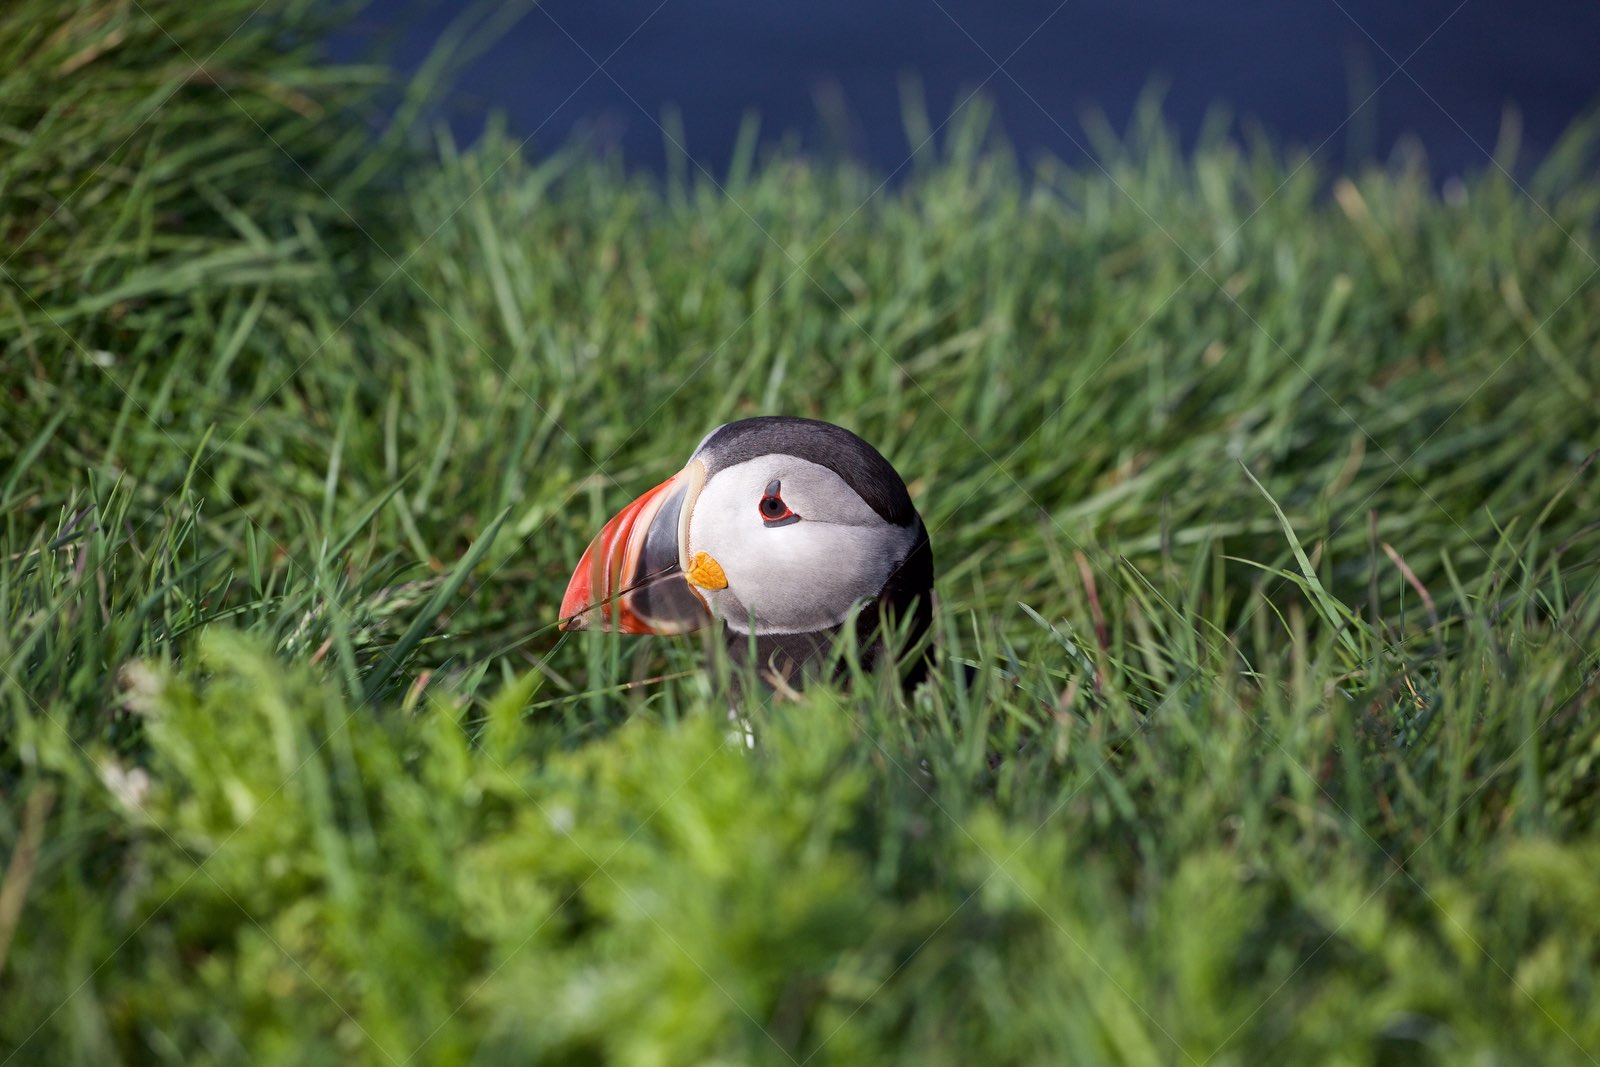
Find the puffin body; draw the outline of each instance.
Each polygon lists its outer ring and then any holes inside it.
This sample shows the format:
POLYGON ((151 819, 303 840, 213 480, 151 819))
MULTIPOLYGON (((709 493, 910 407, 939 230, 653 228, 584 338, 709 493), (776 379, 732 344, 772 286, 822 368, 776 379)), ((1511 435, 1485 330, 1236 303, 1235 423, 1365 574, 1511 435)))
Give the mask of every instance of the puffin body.
POLYGON ((933 563, 927 531, 900 476, 882 455, 863 439, 837 425, 798 417, 770 416, 731 422, 707 434, 680 472, 630 504, 605 525, 584 553, 561 601, 561 628, 664 634, 685 633, 720 622, 734 663, 751 666, 766 683, 798 687, 820 670, 853 612, 859 660, 869 670, 883 658, 887 634, 915 652, 899 666, 907 688, 919 682, 926 670, 927 644, 921 640, 931 623, 933 563))

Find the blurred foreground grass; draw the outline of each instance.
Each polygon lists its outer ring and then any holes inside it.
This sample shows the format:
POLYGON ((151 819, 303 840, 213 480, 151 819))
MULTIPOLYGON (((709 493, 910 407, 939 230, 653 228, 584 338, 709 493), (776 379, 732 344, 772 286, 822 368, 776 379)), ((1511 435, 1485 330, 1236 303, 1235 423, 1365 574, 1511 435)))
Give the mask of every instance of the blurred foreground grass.
MULTIPOLYGON (((1589 1062, 1600 1053, 1600 887, 1597 534, 1600 360, 1594 125, 1581 128, 1521 188, 1493 167, 1445 201, 1405 162, 1331 184, 1312 162, 1212 140, 1183 158, 1153 112, 1098 147, 1104 167, 1020 169, 988 139, 976 104, 940 127, 892 188, 847 164, 741 155, 720 187, 686 164, 664 182, 492 135, 470 150, 410 138, 419 89, 390 127, 373 124, 381 71, 318 64, 316 5, 22 2, 0 21, 0 878, 0 1056, 6 1063, 217 1062, 952 1063, 1589 1062), (825 691, 755 712, 756 748, 732 742, 698 642, 557 637, 548 626, 572 561, 610 510, 672 471, 710 426, 770 410, 842 421, 881 446, 911 482, 940 560, 942 669, 914 700, 825 691)), ((914 144, 934 127, 910 109, 914 144)))

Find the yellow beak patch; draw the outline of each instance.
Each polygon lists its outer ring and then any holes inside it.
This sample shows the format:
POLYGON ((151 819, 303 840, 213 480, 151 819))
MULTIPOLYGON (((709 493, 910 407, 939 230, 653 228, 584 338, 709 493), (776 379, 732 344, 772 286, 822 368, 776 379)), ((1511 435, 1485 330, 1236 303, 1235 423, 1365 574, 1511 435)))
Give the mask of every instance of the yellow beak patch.
POLYGON ((692 585, 709 590, 720 590, 727 587, 728 583, 722 567, 711 555, 703 551, 693 557, 686 575, 687 579, 692 585))

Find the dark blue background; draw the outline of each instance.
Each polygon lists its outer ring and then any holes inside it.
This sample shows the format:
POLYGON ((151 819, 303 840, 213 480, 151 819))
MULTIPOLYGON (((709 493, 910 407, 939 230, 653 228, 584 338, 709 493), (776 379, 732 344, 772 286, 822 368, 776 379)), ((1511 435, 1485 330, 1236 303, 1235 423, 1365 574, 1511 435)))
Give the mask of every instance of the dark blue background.
MULTIPOLYGON (((665 158, 665 137, 653 121, 676 105, 691 154, 719 174, 726 167, 742 116, 755 110, 768 141, 792 130, 809 146, 841 145, 888 172, 908 156, 898 84, 908 74, 921 83, 935 124, 977 85, 995 103, 1000 127, 1025 158, 1044 153, 1081 160, 1085 109, 1101 108, 1120 129, 1140 93, 1159 78, 1166 83, 1165 112, 1191 140, 1211 104, 1225 104, 1243 129, 1256 124, 1286 143, 1324 148, 1322 158, 1335 167, 1388 156, 1403 133, 1417 137, 1439 177, 1488 165, 1508 105, 1520 113, 1523 161, 1542 155, 1575 118, 1600 101, 1600 0, 1231 0, 1209 3, 1198 0, 788 0, 549 0, 541 8, 516 0, 501 8, 525 14, 462 72, 442 112, 463 141, 476 138, 488 108, 502 109, 535 154, 580 133, 604 148, 619 148, 630 164, 657 169, 665 158), (842 101, 845 123, 821 118, 839 111, 828 101, 842 101)), ((335 55, 352 59, 375 47, 412 70, 461 11, 459 4, 374 0, 332 43, 335 55)))

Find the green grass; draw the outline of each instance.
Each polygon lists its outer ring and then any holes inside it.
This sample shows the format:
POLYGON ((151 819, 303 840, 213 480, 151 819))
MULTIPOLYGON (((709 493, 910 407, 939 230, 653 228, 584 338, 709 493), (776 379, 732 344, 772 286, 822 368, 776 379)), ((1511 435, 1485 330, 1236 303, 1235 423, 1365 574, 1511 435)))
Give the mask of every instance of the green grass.
POLYGON ((374 125, 382 71, 320 64, 311 5, 142 3, 22 1, 0 21, 0 1046, 0 1062, 1253 1063, 1588 1063, 1600 1055, 1599 516, 1600 302, 1595 123, 1582 125, 1520 186, 1490 163, 1448 202, 1405 160, 1340 181, 1284 149, 1210 139, 1183 155, 1154 110, 1096 146, 1103 165, 1017 167, 972 103, 944 124, 907 110, 918 153, 893 186, 847 163, 745 153, 718 182, 683 160, 664 181, 495 134, 469 149, 414 135, 427 84, 411 91, 394 126, 374 125), (755 748, 732 739, 701 642, 557 634, 550 625, 568 572, 599 521, 678 466, 709 427, 773 410, 841 421, 879 445, 909 479, 939 560, 941 664, 909 703, 870 683, 754 709, 755 748))

